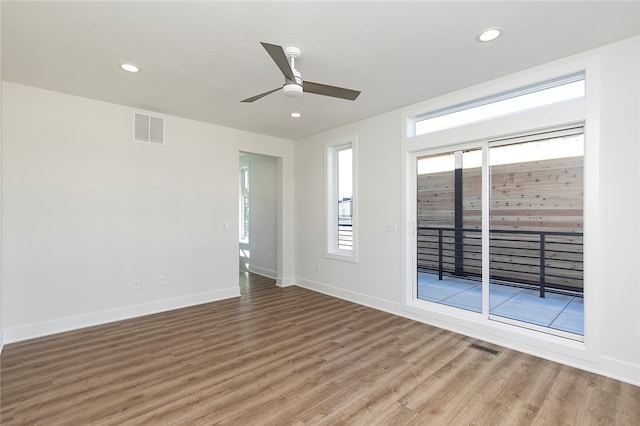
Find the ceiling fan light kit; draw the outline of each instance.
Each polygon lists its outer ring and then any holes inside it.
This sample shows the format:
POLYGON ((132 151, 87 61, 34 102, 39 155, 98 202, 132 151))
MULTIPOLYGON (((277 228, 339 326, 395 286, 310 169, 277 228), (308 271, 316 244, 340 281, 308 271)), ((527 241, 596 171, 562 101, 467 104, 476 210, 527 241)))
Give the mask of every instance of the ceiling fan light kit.
POLYGON ((303 88, 301 85, 294 83, 288 83, 290 84, 285 84, 282 89, 285 96, 290 97, 301 97, 303 93, 303 88))
MULTIPOLYGON (((261 44, 281 71, 284 77, 284 83, 281 88, 285 96, 290 97, 300 97, 305 92, 349 100, 355 100, 361 92, 359 91, 317 83, 303 81, 301 73, 295 67, 295 61, 301 58, 301 50, 297 47, 288 47, 284 48, 280 46, 262 42, 261 44)), ((277 88, 243 100, 241 102, 251 103, 281 89, 277 88)))

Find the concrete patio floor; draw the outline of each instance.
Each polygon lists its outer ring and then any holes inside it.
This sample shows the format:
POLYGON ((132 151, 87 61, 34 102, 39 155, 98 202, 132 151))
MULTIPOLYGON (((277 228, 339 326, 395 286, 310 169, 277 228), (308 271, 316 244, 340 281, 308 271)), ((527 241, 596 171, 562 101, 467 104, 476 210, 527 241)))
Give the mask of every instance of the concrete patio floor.
MULTIPOLYGON (((490 287, 489 296, 490 314, 580 335, 584 335, 584 305, 582 297, 558 294, 547 291, 544 298, 540 298, 538 290, 533 290, 492 283, 490 287)), ((418 273, 418 299, 430 301, 475 312, 481 312, 482 300, 482 293, 481 284, 477 281, 445 276, 441 282, 436 274, 418 273)))

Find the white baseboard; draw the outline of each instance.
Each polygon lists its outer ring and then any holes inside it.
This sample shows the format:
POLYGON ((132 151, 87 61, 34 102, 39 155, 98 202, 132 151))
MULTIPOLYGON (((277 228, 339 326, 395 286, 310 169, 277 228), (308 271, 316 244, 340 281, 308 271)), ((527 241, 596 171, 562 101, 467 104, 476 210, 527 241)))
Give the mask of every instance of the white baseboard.
POLYGON ((402 307, 399 303, 395 303, 360 293, 342 289, 325 284, 297 277, 295 283, 295 285, 325 294, 379 310, 381 310, 396 315, 402 315, 398 313, 402 307))
POLYGON ((248 270, 249 271, 251 272, 268 278, 275 279, 277 278, 277 272, 264 268, 253 265, 249 265, 248 270))
POLYGON ((279 287, 286 287, 295 285, 295 283, 293 277, 277 277, 276 280, 276 285, 279 287))
POLYGON ((635 385, 640 387, 640 365, 617 360, 606 356, 601 356, 604 368, 608 373, 601 373, 608 377, 635 385))
POLYGON ((58 333, 137 317, 217 301, 240 296, 239 286, 225 289, 161 300, 109 310, 79 315, 4 329, 3 343, 11 343, 58 333))

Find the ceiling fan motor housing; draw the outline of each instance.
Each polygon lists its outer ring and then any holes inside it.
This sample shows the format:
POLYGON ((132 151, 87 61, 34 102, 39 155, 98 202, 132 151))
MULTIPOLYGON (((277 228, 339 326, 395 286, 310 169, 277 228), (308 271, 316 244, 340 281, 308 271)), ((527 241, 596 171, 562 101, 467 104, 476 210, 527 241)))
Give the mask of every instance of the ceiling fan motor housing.
POLYGON ((295 82, 290 81, 292 80, 285 79, 285 83, 283 86, 283 92, 285 96, 290 97, 298 97, 302 96, 303 92, 302 81, 301 73, 295 69, 292 69, 294 75, 296 80, 295 82))

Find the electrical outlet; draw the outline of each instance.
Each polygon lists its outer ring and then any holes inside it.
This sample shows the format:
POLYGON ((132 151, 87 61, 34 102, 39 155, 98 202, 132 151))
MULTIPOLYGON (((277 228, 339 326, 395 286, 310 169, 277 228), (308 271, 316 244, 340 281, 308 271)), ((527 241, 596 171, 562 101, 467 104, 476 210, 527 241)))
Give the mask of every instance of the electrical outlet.
POLYGON ((138 279, 134 279, 132 284, 132 288, 135 289, 140 289, 141 287, 140 280, 138 279))
POLYGON ((166 280, 165 276, 160 276, 159 281, 160 286, 162 286, 166 285, 166 280))
POLYGON ((320 264, 318 263, 316 263, 315 267, 316 271, 320 271, 320 264))

